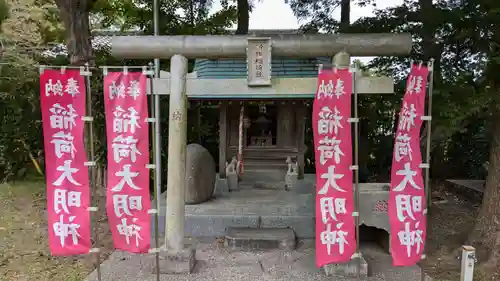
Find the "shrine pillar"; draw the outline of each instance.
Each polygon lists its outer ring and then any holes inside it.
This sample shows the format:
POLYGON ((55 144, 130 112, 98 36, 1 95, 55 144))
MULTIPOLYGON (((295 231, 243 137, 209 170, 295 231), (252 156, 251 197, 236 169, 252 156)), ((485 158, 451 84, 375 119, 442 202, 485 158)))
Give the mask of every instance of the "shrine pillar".
POLYGON ((219 119, 219 176, 221 179, 226 178, 226 163, 227 159, 228 141, 228 124, 227 120, 228 108, 228 103, 224 102, 220 104, 219 111, 220 116, 219 119))
POLYGON ((186 158, 187 136, 187 106, 186 83, 186 77, 188 69, 188 61, 184 56, 178 55, 174 55, 171 59, 171 76, 169 106, 169 126, 168 159, 168 166, 166 208, 167 208, 165 236, 165 245, 168 251, 172 253, 180 252, 184 247, 185 191, 186 158))
POLYGON ((295 123, 296 121, 296 145, 298 149, 297 157, 298 171, 298 179, 303 179, 305 171, 305 154, 308 149, 314 149, 314 147, 310 148, 307 148, 305 143, 306 125, 306 120, 307 116, 305 104, 298 105, 295 110, 296 112, 295 123))

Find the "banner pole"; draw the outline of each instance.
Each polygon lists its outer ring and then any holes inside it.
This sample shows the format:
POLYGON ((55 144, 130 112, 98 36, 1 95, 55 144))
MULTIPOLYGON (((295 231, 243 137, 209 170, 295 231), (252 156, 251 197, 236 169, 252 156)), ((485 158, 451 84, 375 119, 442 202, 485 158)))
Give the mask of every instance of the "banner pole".
POLYGON ((357 268, 357 278, 360 278, 360 274, 361 258, 359 250, 360 249, 359 216, 359 165, 358 161, 359 149, 359 127, 358 120, 359 122, 358 111, 358 92, 356 86, 356 80, 358 72, 357 65, 354 65, 354 70, 352 74, 353 104, 354 102, 353 111, 354 135, 354 154, 353 165, 354 187, 354 211, 353 215, 355 219, 356 229, 355 228, 356 242, 357 268))
POLYGON ((90 208, 91 214, 91 228, 93 225, 94 247, 90 251, 95 253, 95 263, 98 281, 101 281, 100 253, 99 244, 99 237, 98 216, 97 212, 99 207, 99 203, 95 179, 96 175, 95 167, 96 169, 94 141, 93 122, 92 104, 91 83, 90 78, 92 74, 88 63, 85 63, 85 66, 80 68, 80 73, 85 76, 86 96, 86 115, 88 123, 87 122, 88 160, 92 165, 89 166, 89 184, 92 207, 90 208), (96 194, 92 194, 93 190, 96 194))
MULTIPOLYGON (((162 152, 161 124, 160 122, 161 118, 160 107, 160 95, 155 93, 152 87, 152 96, 154 96, 154 117, 156 120, 154 128, 155 140, 155 170, 157 171, 155 174, 155 196, 157 197, 156 206, 158 213, 160 210, 161 187, 162 185, 162 173, 159 171, 162 171, 162 152)), ((159 0, 153 0, 153 30, 154 36, 159 36, 159 15, 160 9, 159 0)), ((160 59, 155 57, 154 62, 154 78, 160 78, 160 59)), ((159 281, 159 274, 157 277, 157 281, 159 281)))
POLYGON ((148 68, 150 88, 150 113, 154 122, 151 123, 151 129, 152 157, 152 162, 155 166, 155 169, 152 169, 153 182, 154 186, 154 197, 153 204, 157 210, 154 214, 154 220, 155 222, 154 227, 155 249, 156 247, 155 256, 156 278, 157 281, 161 280, 160 279, 160 259, 159 250, 160 246, 159 237, 159 211, 158 204, 159 200, 158 191, 158 182, 157 175, 159 172, 157 169, 157 160, 156 156, 157 152, 157 144, 156 135, 154 131, 156 122, 160 121, 156 118, 155 109, 155 101, 154 86, 153 79, 155 78, 154 69, 154 65, 151 63, 149 63, 148 68))
MULTIPOLYGON (((428 217, 430 206, 430 198, 429 194, 430 188, 430 162, 431 140, 432 103, 433 82, 434 66, 434 59, 431 58, 428 63, 427 66, 429 70, 429 75, 428 98, 427 115, 424 119, 427 123, 426 149, 425 162, 426 166, 424 174, 424 182, 425 202, 425 206, 424 213, 426 220, 426 237, 423 246, 422 256, 421 260, 424 260, 426 258, 425 251, 427 239, 429 231, 430 224, 429 215, 428 217)), ((421 280, 424 281, 426 280, 423 266, 421 263, 421 280)))

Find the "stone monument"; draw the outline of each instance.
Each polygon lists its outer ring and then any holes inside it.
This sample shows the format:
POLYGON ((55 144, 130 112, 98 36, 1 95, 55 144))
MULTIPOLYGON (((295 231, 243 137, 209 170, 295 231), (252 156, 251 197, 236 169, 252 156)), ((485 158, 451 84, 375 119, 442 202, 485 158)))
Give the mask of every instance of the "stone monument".
POLYGON ((187 146, 186 161, 186 173, 185 178, 186 182, 185 199, 186 204, 198 204, 206 201, 210 199, 214 191, 216 178, 216 171, 215 162, 209 151, 199 144, 190 144, 187 146))

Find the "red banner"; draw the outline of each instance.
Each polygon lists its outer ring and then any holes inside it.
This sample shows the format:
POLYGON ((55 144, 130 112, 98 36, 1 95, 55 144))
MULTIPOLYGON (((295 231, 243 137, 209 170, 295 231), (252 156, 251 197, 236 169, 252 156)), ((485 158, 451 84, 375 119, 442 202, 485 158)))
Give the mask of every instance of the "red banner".
POLYGON ((41 106, 46 167, 47 202, 49 246, 52 255, 59 255, 64 256, 88 253, 91 247, 90 216, 88 209, 90 202, 88 168, 83 164, 87 161, 84 143, 84 122, 81 117, 85 116, 86 99, 85 82, 79 70, 67 70, 63 72, 59 70, 44 70, 40 77, 41 106))
POLYGON ((150 248, 150 218, 148 212, 150 208, 149 175, 149 129, 147 121, 148 116, 147 93, 147 77, 139 72, 124 73, 120 72, 111 72, 104 76, 104 93, 106 120, 108 169, 107 184, 107 213, 115 249, 136 253, 147 253, 150 248))
POLYGON ((316 172, 316 263, 318 267, 328 264, 345 262, 350 261, 356 249, 355 228, 355 221, 352 215, 354 210, 353 193, 353 173, 351 169, 352 159, 351 125, 349 121, 351 112, 352 76, 350 70, 322 70, 318 76, 318 87, 313 106, 313 124, 316 172))
POLYGON ((429 71, 427 67, 413 65, 408 79, 399 119, 398 127, 396 132, 391 174, 391 186, 388 205, 388 210, 391 230, 390 235, 392 257, 394 266, 411 266, 420 261, 426 235, 426 217, 424 213, 426 206, 426 200, 421 166, 422 160, 420 145, 420 131, 425 108, 427 78, 429 71))

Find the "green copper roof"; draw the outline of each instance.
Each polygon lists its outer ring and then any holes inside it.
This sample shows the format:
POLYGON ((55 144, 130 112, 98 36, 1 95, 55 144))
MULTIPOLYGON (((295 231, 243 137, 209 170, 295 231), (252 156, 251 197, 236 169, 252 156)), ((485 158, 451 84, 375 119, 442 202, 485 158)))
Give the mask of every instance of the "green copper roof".
MULTIPOLYGON (((215 60, 199 59, 196 60, 194 69, 197 73, 198 78, 220 79, 241 78, 247 78, 247 64, 245 59, 221 59, 215 60)), ((331 59, 327 57, 323 58, 299 59, 292 59, 272 58, 272 77, 288 77, 292 78, 307 77, 316 77, 318 70, 318 64, 329 63, 331 59)))

